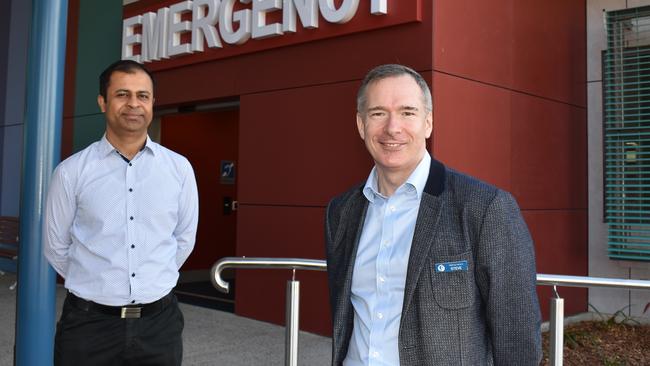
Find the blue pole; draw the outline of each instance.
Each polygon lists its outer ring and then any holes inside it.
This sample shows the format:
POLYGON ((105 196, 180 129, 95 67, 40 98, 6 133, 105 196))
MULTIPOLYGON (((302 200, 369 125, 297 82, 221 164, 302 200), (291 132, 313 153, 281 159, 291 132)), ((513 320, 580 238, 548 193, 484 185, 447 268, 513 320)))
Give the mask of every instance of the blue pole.
POLYGON ((67 13, 68 0, 33 0, 33 10, 28 58, 26 111, 24 130, 24 146, 20 217, 20 250, 18 258, 18 280, 15 359, 17 366, 52 365, 55 324, 55 274, 42 254, 42 214, 51 173, 60 159, 60 150, 67 13))

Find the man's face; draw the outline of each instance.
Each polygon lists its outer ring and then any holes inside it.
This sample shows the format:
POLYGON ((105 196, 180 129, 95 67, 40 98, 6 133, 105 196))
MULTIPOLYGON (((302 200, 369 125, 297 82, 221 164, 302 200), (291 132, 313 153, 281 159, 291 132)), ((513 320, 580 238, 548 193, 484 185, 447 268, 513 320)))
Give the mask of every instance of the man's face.
POLYGON ((430 137, 432 130, 432 113, 426 109, 422 91, 412 77, 407 75, 385 78, 370 84, 366 90, 366 103, 365 110, 360 112, 357 116, 358 131, 375 163, 380 174, 401 173, 409 174, 414 170, 426 151, 426 139, 430 137))
POLYGON ((137 135, 146 134, 148 127, 152 120, 153 112, 153 87, 152 82, 148 75, 142 71, 136 71, 133 73, 117 72, 112 73, 108 87, 106 99, 102 96, 98 96, 98 103, 102 112, 105 114, 105 118, 107 122, 107 132, 120 136, 137 135))

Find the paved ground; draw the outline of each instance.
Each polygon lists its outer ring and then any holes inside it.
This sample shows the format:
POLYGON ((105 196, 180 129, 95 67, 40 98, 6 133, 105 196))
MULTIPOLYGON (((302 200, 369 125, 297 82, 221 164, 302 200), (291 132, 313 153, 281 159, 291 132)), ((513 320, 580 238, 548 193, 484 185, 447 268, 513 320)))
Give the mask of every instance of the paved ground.
MULTIPOLYGON (((180 304, 185 317, 184 346, 184 365, 268 366, 284 365, 284 327, 237 316, 235 314, 184 304, 180 304)), ((15 280, 15 275, 5 274, 0 277, 0 349, 0 365, 12 365, 13 361, 15 305, 16 292, 8 288, 15 280)), ((331 339, 309 333, 301 332, 299 346, 299 365, 318 366, 330 365, 331 339)), ((60 312, 64 295, 64 289, 60 287, 57 290, 57 319, 60 312)))

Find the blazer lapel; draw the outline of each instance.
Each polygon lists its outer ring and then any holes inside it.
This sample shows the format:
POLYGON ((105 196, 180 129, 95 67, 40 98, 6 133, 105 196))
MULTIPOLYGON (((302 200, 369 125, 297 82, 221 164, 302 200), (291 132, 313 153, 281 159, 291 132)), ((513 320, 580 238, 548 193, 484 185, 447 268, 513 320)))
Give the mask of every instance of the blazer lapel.
POLYGON ((334 324, 334 335, 333 340, 342 340, 340 344, 334 345, 340 357, 345 357, 346 350, 352 333, 353 323, 353 311, 351 301, 351 288, 354 266, 358 244, 362 230, 368 205, 368 202, 359 190, 357 194, 350 199, 348 207, 343 210, 341 221, 342 227, 338 230, 336 240, 339 252, 337 256, 340 260, 337 266, 338 275, 336 277, 340 282, 337 307, 338 311, 339 321, 334 324))
POLYGON ((430 249, 434 242, 438 221, 443 205, 442 200, 438 197, 424 193, 422 197, 419 210, 410 252, 405 285, 404 300, 402 312, 402 320, 404 315, 408 312, 417 283, 423 267, 427 260, 430 249))
POLYGON ((427 182, 422 195, 415 228, 410 252, 405 285, 404 299, 402 311, 402 320, 404 315, 409 309, 411 302, 420 274, 428 256, 431 246, 433 245, 440 215, 444 205, 440 196, 445 191, 446 171, 445 165, 432 158, 427 182))
MULTIPOLYGON (((343 292, 341 298, 346 299, 350 304, 351 287, 355 260, 358 246, 364 223, 368 205, 368 201, 361 194, 352 201, 348 215, 345 219, 347 228, 346 226, 344 237, 345 254, 343 266, 343 282, 342 286, 343 292)), ((347 309, 352 310, 350 305, 347 309)))

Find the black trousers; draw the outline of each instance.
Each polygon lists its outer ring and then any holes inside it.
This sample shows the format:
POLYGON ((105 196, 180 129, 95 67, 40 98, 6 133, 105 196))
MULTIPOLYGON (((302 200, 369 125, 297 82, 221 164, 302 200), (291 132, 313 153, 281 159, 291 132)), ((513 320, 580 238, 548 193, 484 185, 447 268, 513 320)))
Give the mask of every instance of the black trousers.
POLYGON ((54 366, 111 366, 115 365, 152 366, 180 366, 182 361, 182 332, 184 325, 184 319, 175 296, 170 304, 159 312, 138 318, 130 319, 123 319, 118 316, 105 314, 100 312, 83 310, 75 307, 69 296, 65 300, 61 317, 56 330, 54 357, 54 366))

